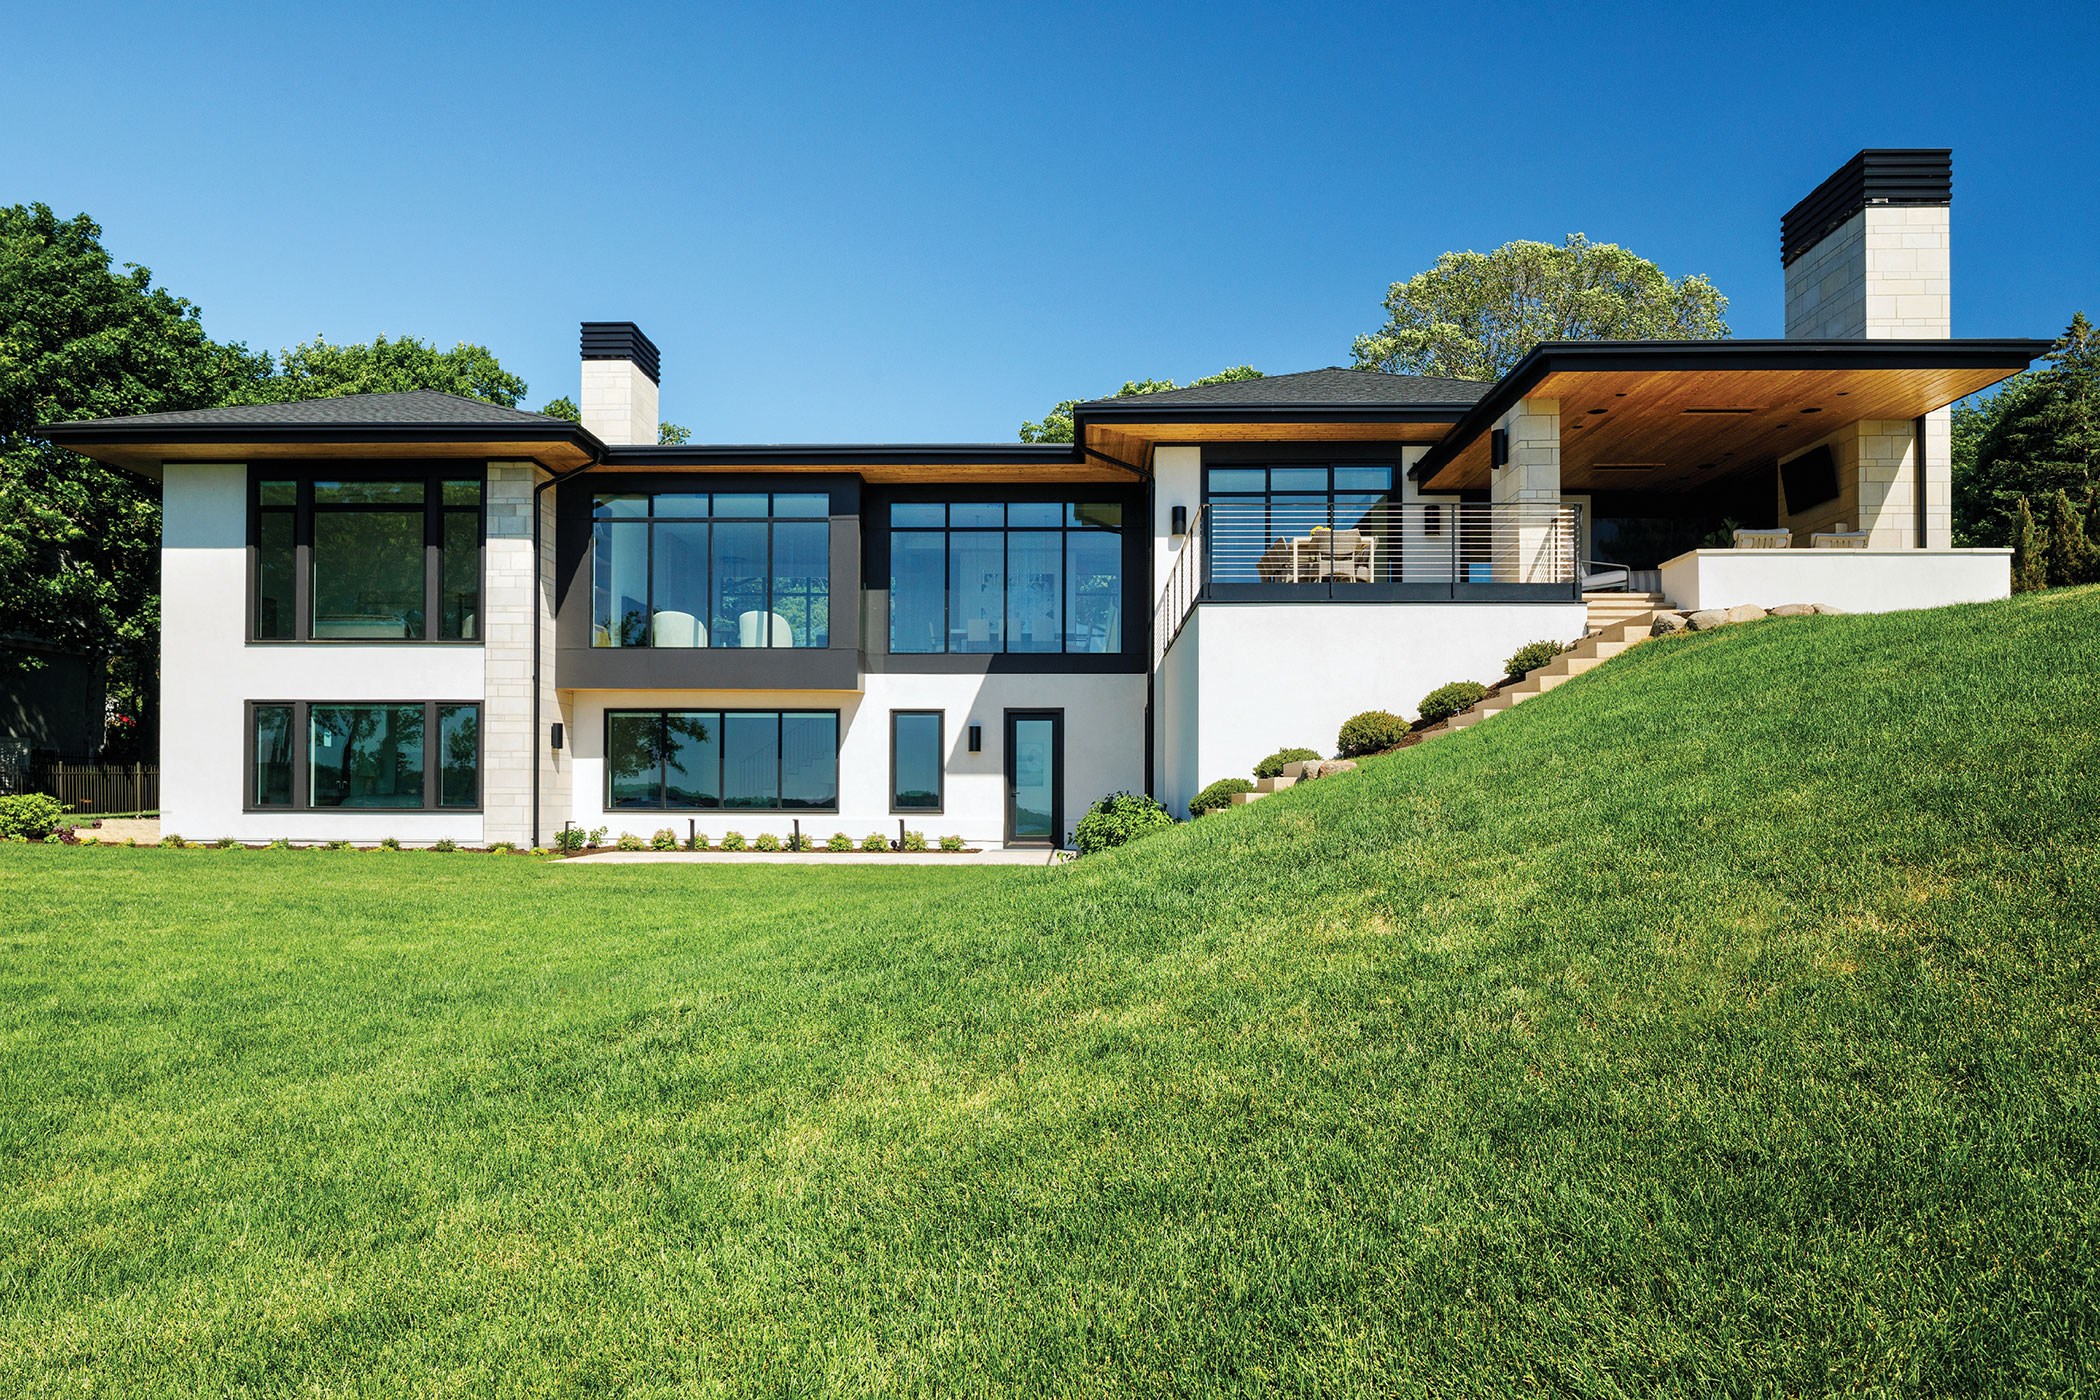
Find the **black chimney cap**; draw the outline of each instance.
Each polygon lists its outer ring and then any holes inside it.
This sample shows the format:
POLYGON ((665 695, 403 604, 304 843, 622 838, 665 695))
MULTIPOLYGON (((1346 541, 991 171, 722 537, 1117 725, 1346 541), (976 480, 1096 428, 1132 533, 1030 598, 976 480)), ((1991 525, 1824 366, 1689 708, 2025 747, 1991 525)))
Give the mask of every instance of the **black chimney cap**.
POLYGON ((659 351, 635 323, 628 321, 581 322, 581 358, 585 360, 630 360, 654 382, 659 383, 659 351))
POLYGON ((1951 148, 1890 149, 1864 148, 1782 217, 1782 266, 1789 265, 1867 205, 1947 206, 1951 204, 1951 148))

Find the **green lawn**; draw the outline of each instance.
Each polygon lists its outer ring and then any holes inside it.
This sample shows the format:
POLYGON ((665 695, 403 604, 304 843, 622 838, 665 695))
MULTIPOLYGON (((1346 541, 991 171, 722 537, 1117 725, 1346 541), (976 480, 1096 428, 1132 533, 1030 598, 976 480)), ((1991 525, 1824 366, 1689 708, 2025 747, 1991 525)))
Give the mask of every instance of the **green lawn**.
POLYGON ((1489 724, 1065 869, 611 866, 426 854, 0 849, 0 1395, 1039 1394, 2078 1394, 2100 1379, 2100 591, 2080 590, 1929 614, 1777 620, 1655 642, 1489 724))

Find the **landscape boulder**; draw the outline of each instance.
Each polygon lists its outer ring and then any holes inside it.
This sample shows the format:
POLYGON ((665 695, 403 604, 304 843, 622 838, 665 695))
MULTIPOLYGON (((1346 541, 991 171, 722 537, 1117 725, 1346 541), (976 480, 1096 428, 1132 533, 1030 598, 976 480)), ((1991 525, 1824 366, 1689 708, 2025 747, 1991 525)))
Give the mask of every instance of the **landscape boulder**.
POLYGON ((1686 624, 1690 630, 1697 631, 1710 630, 1725 625, 1730 619, 1727 611, 1716 609, 1706 609, 1693 612, 1686 617, 1686 624))
POLYGON ((1815 614, 1816 606, 1811 604, 1790 603, 1777 606, 1770 610, 1770 615, 1776 617, 1795 617, 1815 614))
POLYGON ((1726 613, 1726 620, 1730 622, 1740 622, 1763 619, 1767 614, 1765 609, 1756 605, 1744 604, 1729 608, 1726 613))
POLYGON ((1658 612, 1655 616, 1651 635, 1660 636, 1684 630, 1687 625, 1687 619, 1683 613, 1668 610, 1658 612))
POLYGON ((1833 616, 1846 615, 1846 611, 1831 605, 1818 603, 1814 605, 1814 611, 1819 615, 1833 616))
POLYGON ((1316 765, 1309 765, 1308 777, 1322 778, 1356 770, 1359 765, 1354 760, 1336 759, 1321 762, 1316 765))

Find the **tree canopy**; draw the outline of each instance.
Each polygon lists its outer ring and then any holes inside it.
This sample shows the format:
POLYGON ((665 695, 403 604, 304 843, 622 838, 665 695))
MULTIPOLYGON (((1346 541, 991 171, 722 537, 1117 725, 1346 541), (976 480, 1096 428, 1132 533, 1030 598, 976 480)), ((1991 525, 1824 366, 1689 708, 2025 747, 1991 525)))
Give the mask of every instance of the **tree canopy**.
MULTIPOLYGON (((1193 380, 1186 384, 1177 384, 1171 380, 1151 379, 1126 381, 1114 394, 1100 397, 1127 397, 1220 383, 1263 378, 1263 372, 1242 364, 1193 380)), ((1025 443, 1071 443, 1074 439, 1073 410, 1082 399, 1070 399, 1056 404, 1040 422, 1023 422, 1018 436, 1025 443)))
POLYGON ((1672 279, 1655 264, 1613 244, 1593 244, 1578 232, 1561 244, 1513 240, 1490 253, 1446 252, 1432 267, 1390 287, 1385 303, 1387 324, 1354 342, 1355 367, 1386 372, 1480 380, 1495 380, 1538 344, 1550 340, 1643 339, 1718 339, 1730 335, 1723 315, 1729 302, 1701 275, 1672 279))
POLYGON ((528 390, 524 380, 502 368, 495 355, 484 346, 461 343, 446 351, 410 335, 392 339, 382 335, 369 343, 333 344, 317 336, 313 341, 281 350, 270 372, 239 390, 227 401, 239 403, 280 402, 361 394, 435 390, 513 408, 528 390))
MULTIPOLYGON (((574 400, 565 395, 550 401, 536 410, 543 415, 581 423, 581 412, 574 400)), ((657 442, 661 445, 681 445, 691 441, 692 431, 685 426, 667 421, 659 421, 657 442)))
POLYGON ((2008 379, 1986 400, 1958 405, 1952 415, 1954 525, 1958 544, 2003 546, 2015 543, 2016 504, 2022 497, 2037 504, 2060 490, 2074 503, 2089 506, 2100 493, 2100 335, 2080 311, 2048 354, 2046 367, 2008 379))

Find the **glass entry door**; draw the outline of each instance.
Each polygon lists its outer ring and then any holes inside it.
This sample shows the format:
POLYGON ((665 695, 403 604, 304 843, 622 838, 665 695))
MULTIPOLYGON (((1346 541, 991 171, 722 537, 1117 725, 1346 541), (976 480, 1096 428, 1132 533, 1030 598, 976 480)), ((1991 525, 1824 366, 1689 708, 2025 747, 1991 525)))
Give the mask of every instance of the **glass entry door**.
POLYGON ((1006 844, 1018 846, 1054 846, 1062 844, 1062 710, 1009 710, 1005 712, 1006 844))

